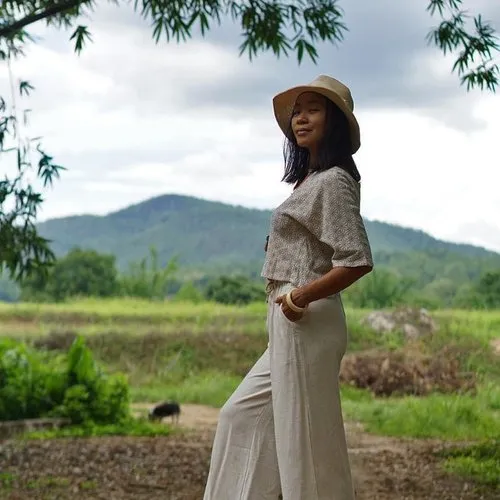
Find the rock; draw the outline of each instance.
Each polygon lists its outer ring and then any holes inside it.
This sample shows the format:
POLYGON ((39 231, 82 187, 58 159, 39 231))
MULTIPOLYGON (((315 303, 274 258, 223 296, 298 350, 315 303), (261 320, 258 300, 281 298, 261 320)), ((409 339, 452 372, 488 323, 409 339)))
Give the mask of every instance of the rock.
POLYGON ((395 329, 396 325, 391 313, 387 312, 379 311, 373 311, 365 318, 364 323, 369 325, 373 329, 380 333, 385 333, 393 331, 395 329))
POLYGON ((361 322, 379 333, 389 333, 397 331, 401 331, 407 340, 414 340, 419 338, 424 335, 428 335, 434 333, 438 327, 436 323, 429 314, 427 310, 423 308, 420 309, 416 308, 405 307, 390 311, 374 311, 368 314, 361 322))
POLYGON ((406 339, 409 339, 414 340, 419 338, 421 334, 420 333, 419 329, 413 325, 409 324, 404 324, 402 329, 406 339))
POLYGON ((492 349, 494 354, 500 356, 500 338, 495 338, 497 339, 493 339, 490 343, 490 345, 492 349))

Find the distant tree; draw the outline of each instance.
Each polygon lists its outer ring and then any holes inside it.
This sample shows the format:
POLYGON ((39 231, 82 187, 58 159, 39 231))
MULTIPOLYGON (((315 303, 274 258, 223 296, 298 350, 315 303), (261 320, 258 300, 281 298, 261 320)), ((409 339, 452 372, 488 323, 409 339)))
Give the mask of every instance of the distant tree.
POLYGON ((467 284, 459 287, 455 296, 452 302, 452 307, 459 309, 479 309, 483 308, 481 298, 477 292, 475 284, 467 284))
POLYGON ((453 305, 458 308, 479 309, 495 309, 500 308, 500 271, 486 271, 476 282, 466 286, 461 287, 457 293, 453 305))
POLYGON ((263 284, 255 282, 244 276, 220 276, 209 281, 205 293, 206 299, 225 304, 232 304, 241 305, 253 302, 265 300, 265 292, 263 284))
POLYGON ((73 248, 63 257, 57 260, 54 266, 47 274, 43 273, 32 274, 22 282, 22 300, 49 300, 60 301, 74 296, 97 297, 108 297, 117 293, 117 273, 114 255, 101 254, 94 250, 88 250, 77 248, 73 248))
POLYGON ((500 308, 500 270, 498 271, 485 273, 481 278, 476 288, 478 294, 481 298, 486 308, 500 308))
MULTIPOLYGON (((29 137, 25 129, 30 110, 19 107, 19 99, 27 96, 34 87, 27 81, 21 80, 16 86, 10 65, 13 59, 23 55, 27 43, 34 40, 25 29, 40 21, 58 29, 72 29, 75 51, 79 54, 91 36, 87 26, 79 22, 99 5, 95 0, 3 0, 0 5, 0 60, 6 60, 12 88, 16 87, 9 106, 6 99, 0 96, 0 154, 13 153, 17 166, 17 175, 0 180, 0 272, 5 267, 15 279, 21 279, 32 272, 45 273, 55 260, 49 241, 38 234, 35 224, 38 210, 43 202, 41 190, 51 185, 63 169, 42 147, 38 138, 29 137), (28 175, 34 166, 36 182, 28 175)), ((196 25, 204 36, 214 24, 229 18, 240 23, 243 40, 240 46, 240 54, 247 53, 250 59, 260 53, 270 51, 278 57, 294 51, 300 63, 305 54, 315 62, 318 56, 316 46, 319 41, 341 42, 347 29, 338 0, 299 0, 295 1, 243 0, 202 0, 192 1, 136 0, 132 6, 143 18, 153 23, 153 39, 158 43, 163 35, 167 42, 188 40, 196 25)), ((445 55, 452 52, 457 55, 451 71, 456 71, 468 90, 476 87, 494 91, 498 83, 499 70, 493 55, 499 50, 498 38, 492 26, 479 15, 471 19, 464 7, 466 0, 427 0, 427 9, 431 16, 438 16, 440 23, 428 33, 428 42, 437 46, 445 55)), ((109 0, 118 5, 124 4, 125 0, 109 0)))
POLYGON ((149 256, 130 264, 128 270, 120 275, 119 280, 120 293, 126 296, 153 299, 164 299, 167 295, 170 283, 174 276, 178 268, 178 259, 174 258, 169 261, 167 265, 163 267, 159 265, 157 251, 155 247, 151 247, 149 251, 149 256))
POLYGON ((462 298, 462 303, 467 307, 479 309, 493 309, 500 308, 500 271, 485 272, 478 281, 470 288, 469 293, 462 298))
POLYGON ((199 303, 203 301, 204 299, 203 293, 196 287, 192 281, 188 281, 182 285, 173 297, 174 301, 184 302, 199 303))
POLYGON ((452 305, 456 297, 458 286, 449 278, 441 278, 433 281, 428 285, 424 287, 421 293, 422 296, 427 298, 429 304, 433 304, 435 307, 439 305, 448 307, 452 305))
POLYGON ((347 289, 343 294, 348 302, 356 307, 380 309, 382 308, 391 307, 402 304, 406 301, 408 294, 414 283, 410 278, 399 276, 392 271, 381 268, 374 271, 347 289))

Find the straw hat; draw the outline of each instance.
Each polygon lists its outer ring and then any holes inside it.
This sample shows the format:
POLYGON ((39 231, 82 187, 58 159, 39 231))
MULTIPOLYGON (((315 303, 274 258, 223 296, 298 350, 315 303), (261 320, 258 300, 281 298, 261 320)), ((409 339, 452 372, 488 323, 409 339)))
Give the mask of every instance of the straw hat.
POLYGON ((354 103, 349 88, 341 82, 333 78, 326 75, 320 75, 309 84, 294 87, 277 94, 273 99, 274 114, 281 129, 286 136, 292 138, 288 135, 290 132, 289 127, 293 109, 298 96, 305 92, 315 92, 324 96, 330 100, 343 112, 347 119, 349 125, 351 141, 351 153, 353 154, 360 148, 360 132, 359 125, 353 113, 354 103))

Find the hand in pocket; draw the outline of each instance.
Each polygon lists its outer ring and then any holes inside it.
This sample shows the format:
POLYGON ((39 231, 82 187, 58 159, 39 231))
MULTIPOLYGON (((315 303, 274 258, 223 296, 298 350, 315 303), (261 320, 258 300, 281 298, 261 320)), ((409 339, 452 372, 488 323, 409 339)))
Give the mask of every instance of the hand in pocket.
POLYGON ((303 317, 304 313, 302 312, 296 312, 291 309, 288 305, 286 301, 286 294, 285 294, 278 297, 275 301, 280 307, 282 312, 289 321, 294 322, 298 321, 303 317))

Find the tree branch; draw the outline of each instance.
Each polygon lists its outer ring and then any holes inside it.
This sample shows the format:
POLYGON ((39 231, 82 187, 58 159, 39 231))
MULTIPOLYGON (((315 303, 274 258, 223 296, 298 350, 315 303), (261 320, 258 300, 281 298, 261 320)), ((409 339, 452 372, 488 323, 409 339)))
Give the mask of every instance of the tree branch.
POLYGON ((7 38, 29 25, 39 21, 43 19, 48 18, 67 11, 77 6, 86 0, 69 0, 48 8, 36 14, 31 14, 10 24, 6 25, 0 27, 0 38, 7 38))

